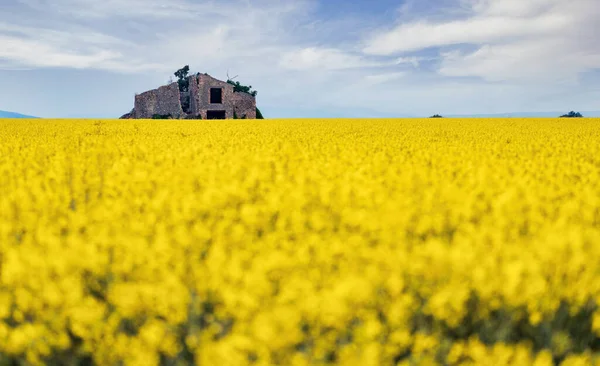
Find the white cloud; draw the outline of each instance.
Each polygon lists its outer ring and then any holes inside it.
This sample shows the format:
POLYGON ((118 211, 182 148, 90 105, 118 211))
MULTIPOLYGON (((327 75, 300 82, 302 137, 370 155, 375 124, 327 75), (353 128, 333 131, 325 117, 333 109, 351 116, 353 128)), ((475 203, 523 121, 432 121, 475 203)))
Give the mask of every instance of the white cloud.
POLYGON ((365 80, 367 84, 372 85, 382 84, 384 83, 393 81, 398 79, 401 78, 407 74, 404 72, 393 72, 391 73, 385 73, 370 75, 365 76, 365 80))
POLYGON ((106 61, 114 60, 120 56, 118 53, 105 50, 98 50, 82 53, 72 53, 64 52, 38 41, 32 40, 24 40, 10 37, 0 36, 0 42, 3 46, 0 49, 0 58, 8 58, 15 62, 28 66, 57 67, 65 65, 75 68, 88 68, 106 61))
POLYGON ((596 0, 460 0, 459 4, 467 16, 451 20, 434 22, 420 21, 401 23, 391 29, 381 30, 366 40, 363 52, 372 55, 397 55, 429 48, 442 47, 451 50, 440 53, 439 73, 443 76, 479 77, 487 81, 547 82, 551 83, 576 82, 579 74, 588 70, 600 67, 600 44, 595 40, 599 31, 600 9, 596 0), (455 47, 465 44, 476 46, 476 51, 462 52, 455 47))
POLYGON ((471 8, 474 12, 484 14, 490 16, 530 17, 534 17, 557 6, 566 3, 562 0, 505 0, 501 1, 495 0, 463 0, 462 3, 471 8))
POLYGON ((292 24, 290 17, 301 19, 308 6, 306 0, 299 0, 292 3, 275 0, 260 0, 253 2, 238 0, 216 2, 212 1, 172 0, 17 0, 29 10, 30 19, 16 19, 0 15, 0 38, 11 46, 0 49, 0 62, 10 66, 84 68, 128 72, 141 72, 152 70, 163 72, 183 63, 198 62, 201 68, 234 64, 241 59, 247 59, 269 53, 272 59, 281 53, 289 34, 282 32, 283 24, 292 24), (46 15, 38 20, 31 11, 46 15), (17 21, 28 25, 17 25, 17 21))
POLYGON ((423 57, 411 56, 409 57, 398 57, 395 62, 397 65, 408 64, 412 65, 413 67, 418 68, 420 65, 422 61, 428 61, 435 60, 435 58, 431 57, 423 57))
POLYGON ((307 70, 311 69, 328 70, 334 70, 367 67, 375 67, 384 66, 387 64, 377 61, 369 60, 362 56, 353 54, 336 49, 330 48, 307 47, 287 52, 281 56, 280 62, 280 66, 285 69, 296 70, 307 70))
POLYGON ((97 19, 110 17, 131 18, 151 18, 178 19, 192 18, 204 14, 217 14, 226 15, 226 12, 231 9, 227 4, 221 5, 211 2, 194 3, 183 0, 170 0, 166 1, 162 0, 19 0, 19 2, 35 10, 74 17, 97 19))
POLYGON ((366 34, 383 23, 372 24, 360 17, 345 17, 338 14, 321 17, 313 12, 315 0, 4 0, 21 5, 19 17, 0 12, 0 69, 61 67, 138 74, 143 83, 126 86, 132 94, 166 81, 173 71, 187 63, 196 71, 224 78, 227 71, 259 90, 258 103, 266 108, 344 110, 377 108, 380 113, 416 114, 429 115, 434 113, 499 112, 532 108, 556 108, 560 97, 569 102, 568 108, 579 108, 572 102, 586 98, 589 106, 593 94, 580 89, 577 97, 560 83, 576 83, 579 73, 600 66, 598 36, 600 32, 600 9, 594 0, 410 0, 397 13, 398 21, 373 34, 366 34), (327 89, 327 93, 313 92, 327 89))
POLYGON ((403 24, 390 31, 372 38, 364 49, 364 53, 378 55, 389 55, 409 51, 413 51, 431 47, 442 46, 465 43, 480 44, 517 38, 540 35, 560 31, 570 24, 570 20, 567 15, 557 14, 549 14, 531 19, 523 19, 507 17, 475 17, 471 19, 453 21, 439 24, 422 22, 403 24))
POLYGON ((79 27, 74 28, 70 31, 63 31, 51 29, 16 26, 5 23, 0 23, 0 57, 5 67, 10 69, 38 67, 68 67, 78 69, 84 69, 91 68, 118 71, 126 71, 131 69, 144 70, 152 69, 154 65, 137 60, 132 54, 126 57, 118 49, 123 48, 134 48, 133 44, 118 38, 92 31, 88 31, 79 27))
POLYGON ((439 71, 442 76, 477 76, 489 81, 519 80, 525 82, 541 82, 548 81, 576 83, 578 73, 584 70, 600 67, 600 54, 587 54, 582 50, 576 50, 568 40, 562 39, 546 39, 542 40, 527 40, 508 44, 483 46, 473 53, 464 54, 459 52, 444 54, 442 63, 439 71))

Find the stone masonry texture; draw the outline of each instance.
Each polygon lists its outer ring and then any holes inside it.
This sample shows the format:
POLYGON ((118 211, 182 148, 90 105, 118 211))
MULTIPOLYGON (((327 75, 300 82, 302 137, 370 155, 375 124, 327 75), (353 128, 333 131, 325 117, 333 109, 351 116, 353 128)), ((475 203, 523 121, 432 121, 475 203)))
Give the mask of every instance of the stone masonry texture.
POLYGON ((225 111, 225 118, 256 119, 256 98, 248 93, 233 91, 233 85, 204 74, 196 74, 188 77, 190 91, 181 93, 176 82, 135 96, 135 107, 129 117, 150 119, 155 115, 170 116, 174 118, 198 118, 207 119, 207 111, 225 111), (220 88, 222 92, 222 103, 210 103, 210 92, 212 88, 220 88), (181 102, 187 99, 189 94, 189 106, 184 113, 181 102))
POLYGON ((135 118, 152 118, 154 114, 163 115, 170 115, 174 118, 181 118, 183 115, 183 111, 181 106, 179 89, 177 83, 173 83, 168 85, 136 95, 135 100, 134 112, 135 118))

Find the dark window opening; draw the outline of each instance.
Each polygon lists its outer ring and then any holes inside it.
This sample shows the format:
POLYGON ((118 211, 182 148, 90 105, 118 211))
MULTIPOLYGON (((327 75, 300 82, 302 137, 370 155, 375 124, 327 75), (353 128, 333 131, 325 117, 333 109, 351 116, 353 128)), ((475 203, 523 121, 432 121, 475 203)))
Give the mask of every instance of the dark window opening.
POLYGON ((213 104, 221 104, 222 102, 222 88, 211 88, 210 91, 210 103, 213 104))
POLYGON ((226 111, 222 110, 211 110, 207 111, 207 119, 226 119, 226 111))

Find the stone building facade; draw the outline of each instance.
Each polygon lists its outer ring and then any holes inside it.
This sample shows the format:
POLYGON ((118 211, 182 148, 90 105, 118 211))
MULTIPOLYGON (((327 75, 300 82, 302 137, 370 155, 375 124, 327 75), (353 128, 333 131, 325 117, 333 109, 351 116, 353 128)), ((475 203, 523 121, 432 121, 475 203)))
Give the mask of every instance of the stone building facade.
POLYGON ((212 77, 206 74, 196 74, 188 77, 189 86, 188 91, 180 92, 178 83, 176 82, 136 95, 133 110, 121 118, 149 119, 156 115, 167 116, 177 119, 189 118, 208 119, 224 119, 237 118, 256 119, 256 98, 248 93, 240 92, 234 92, 234 87, 230 84, 212 77))

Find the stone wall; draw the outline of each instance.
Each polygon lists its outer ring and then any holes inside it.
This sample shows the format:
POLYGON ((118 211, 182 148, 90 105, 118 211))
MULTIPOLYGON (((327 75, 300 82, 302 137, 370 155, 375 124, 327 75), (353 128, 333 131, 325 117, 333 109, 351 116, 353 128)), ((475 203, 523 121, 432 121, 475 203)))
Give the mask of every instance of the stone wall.
POLYGON ((206 118, 206 112, 209 110, 224 110, 226 114, 226 118, 233 118, 233 106, 231 102, 231 97, 233 93, 233 86, 227 83, 214 78, 208 75, 202 74, 194 75, 189 79, 190 83, 190 89, 192 102, 191 103, 191 113, 195 115, 201 114, 203 118, 206 118), (222 104, 210 104, 210 88, 222 88, 222 104))
POLYGON ((241 92, 234 92, 231 98, 232 103, 234 111, 238 118, 255 119, 256 117, 256 99, 251 95, 247 93, 241 92))
POLYGON ((170 115, 174 118, 181 118, 184 114, 181 106, 179 89, 177 83, 173 83, 135 96, 135 118, 152 118, 154 114, 165 115, 170 115))
POLYGON ((135 96, 135 103, 134 110, 121 118, 151 118, 155 115, 169 115, 175 118, 196 118, 200 116, 203 120, 207 118, 207 111, 225 111, 225 117, 229 119, 234 118, 234 113, 239 118, 256 119, 256 98, 247 93, 239 92, 233 92, 233 85, 214 78, 206 74, 197 74, 188 77, 189 83, 189 91, 180 94, 177 82, 151 90, 135 96), (222 88, 222 103, 210 103, 210 88, 222 88), (183 102, 188 99, 189 94, 189 108, 182 109, 183 102))
POLYGON ((254 97, 246 93, 233 93, 233 85, 214 78, 209 75, 203 74, 189 76, 190 93, 191 97, 190 114, 195 115, 201 115, 204 119, 208 110, 224 110, 228 119, 234 117, 234 110, 239 119, 242 115, 246 115, 246 118, 256 118, 256 102, 254 97), (222 88, 222 104, 210 104, 210 88, 222 88))

